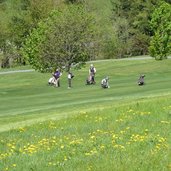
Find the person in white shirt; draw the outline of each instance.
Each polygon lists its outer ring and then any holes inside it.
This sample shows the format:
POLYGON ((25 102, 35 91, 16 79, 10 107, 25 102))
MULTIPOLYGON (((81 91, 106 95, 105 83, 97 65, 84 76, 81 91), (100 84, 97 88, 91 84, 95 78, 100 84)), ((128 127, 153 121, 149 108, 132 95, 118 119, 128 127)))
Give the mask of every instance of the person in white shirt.
POLYGON ((96 68, 92 65, 94 64, 91 64, 89 70, 89 74, 91 78, 92 84, 95 84, 95 80, 96 68))
POLYGON ((106 77, 103 79, 102 79, 101 83, 101 87, 104 88, 110 88, 109 83, 108 79, 109 81, 109 77, 108 76, 106 77))

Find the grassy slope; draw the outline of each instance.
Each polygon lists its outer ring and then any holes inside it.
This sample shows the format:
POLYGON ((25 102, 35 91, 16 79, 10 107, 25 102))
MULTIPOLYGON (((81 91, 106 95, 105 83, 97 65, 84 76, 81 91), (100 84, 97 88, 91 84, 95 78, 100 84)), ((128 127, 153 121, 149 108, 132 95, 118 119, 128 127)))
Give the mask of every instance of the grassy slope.
POLYGON ((0 76, 0 132, 0 170, 26 171, 33 170, 39 171, 74 170, 91 170, 95 171, 108 170, 169 170, 171 167, 170 154, 170 147, 171 139, 170 134, 171 88, 170 69, 171 60, 160 61, 148 60, 126 61, 118 61, 112 60, 110 61, 94 63, 97 69, 97 73, 96 78, 97 84, 93 86, 88 86, 84 85, 89 65, 79 71, 74 71, 75 76, 72 89, 67 89, 66 75, 64 73, 61 79, 61 88, 50 87, 46 85, 48 79, 50 75, 34 72, 9 74, 0 76), (100 88, 100 80, 105 75, 109 75, 111 88, 104 90, 100 88), (146 76, 146 85, 142 87, 137 86, 136 82, 139 74, 143 72, 146 76), (6 131, 12 127, 16 127, 16 130, 6 131), (26 127, 27 124, 33 125, 26 127), (43 123, 42 120, 48 120, 43 123))
POLYGON ((80 71, 74 71, 75 77, 73 81, 73 88, 70 90, 67 89, 67 83, 66 74, 64 73, 61 79, 61 87, 59 88, 50 87, 46 85, 50 74, 42 74, 35 72, 1 75, 0 80, 1 85, 0 88, 0 130, 2 131, 24 124, 31 124, 38 121, 53 118, 59 119, 77 112, 82 111, 93 110, 97 108, 103 108, 112 104, 119 105, 123 102, 133 102, 139 99, 145 99, 157 96, 171 95, 171 87, 170 89, 171 81, 170 79, 171 69, 170 70, 171 60, 159 61, 150 60, 134 61, 120 61, 110 60, 112 61, 100 62, 95 63, 97 70, 96 80, 97 84, 93 86, 85 86, 85 82, 88 72, 88 65, 80 71), (109 75, 111 88, 103 91, 100 86, 100 81, 105 75, 109 75), (144 73, 146 76, 145 80, 147 84, 143 87, 138 87, 136 82, 140 73, 144 73))
POLYGON ((27 127, 21 127, 15 130, 4 132, 0 134, 0 170, 25 171, 33 170, 38 171, 66 171, 85 171, 89 170, 96 171, 111 170, 115 171, 116 170, 120 171, 125 170, 129 171, 136 170, 144 171, 145 170, 157 171, 164 170, 169 170, 171 167, 171 153, 170 149, 171 139, 170 135, 171 123, 170 117, 171 105, 171 96, 169 97, 160 97, 156 98, 139 100, 132 104, 124 104, 118 107, 113 104, 107 108, 101 109, 96 109, 91 112, 85 112, 81 111, 75 116, 57 121, 53 120, 45 122, 40 122, 34 125, 27 127))

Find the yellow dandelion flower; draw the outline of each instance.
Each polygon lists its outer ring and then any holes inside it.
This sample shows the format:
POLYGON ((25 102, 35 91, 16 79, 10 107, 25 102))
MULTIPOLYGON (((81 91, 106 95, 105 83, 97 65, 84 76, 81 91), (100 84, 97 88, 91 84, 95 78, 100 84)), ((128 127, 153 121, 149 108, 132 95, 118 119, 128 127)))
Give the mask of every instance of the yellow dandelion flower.
POLYGON ((93 139, 96 137, 94 136, 89 137, 92 139, 93 139))
POLYGON ((14 145, 10 147, 13 149, 17 149, 16 148, 14 145))
POLYGON ((124 149, 126 148, 122 145, 120 145, 121 150, 122 149, 124 149))
POLYGON ((133 110, 131 109, 127 112, 133 112, 133 110))
POLYGON ((11 166, 16 167, 16 164, 15 163, 11 166))
POLYGON ((120 131, 121 134, 124 134, 126 132, 124 131, 120 131))
POLYGON ((118 148, 118 147, 117 143, 115 146, 114 144, 114 148, 118 148))
POLYGON ((24 132, 25 130, 25 128, 21 127, 19 128, 19 132, 24 132))
POLYGON ((100 148, 103 149, 106 147, 103 145, 101 145, 100 148))
POLYGON ((63 146, 62 144, 60 148, 63 149, 64 148, 64 144, 63 146))
POLYGON ((92 170, 92 166, 89 166, 88 169, 89 171, 92 170))
POLYGON ((156 146, 156 149, 160 150, 160 145, 158 143, 156 146))
POLYGON ((92 154, 88 153, 85 153, 86 156, 90 156, 92 154))
POLYGON ((168 121, 161 121, 161 123, 166 124, 170 124, 170 122, 168 121))

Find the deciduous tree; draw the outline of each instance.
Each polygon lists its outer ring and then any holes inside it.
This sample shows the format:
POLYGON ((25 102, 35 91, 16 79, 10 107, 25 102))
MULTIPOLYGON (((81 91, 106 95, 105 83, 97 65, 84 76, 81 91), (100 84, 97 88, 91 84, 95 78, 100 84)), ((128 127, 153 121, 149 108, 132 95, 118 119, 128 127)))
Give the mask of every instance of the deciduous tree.
POLYGON ((154 56, 156 60, 161 60, 168 57, 167 56, 171 53, 171 15, 171 5, 165 2, 162 2, 159 8, 157 8, 154 12, 152 16, 151 23, 151 27, 154 34, 154 35, 151 40, 149 50, 150 50, 150 54, 153 58, 154 56))
POLYGON ((43 22, 40 23, 38 28, 33 31, 28 38, 24 47, 22 51, 24 55, 28 60, 31 65, 36 69, 42 72, 45 72, 52 69, 58 67, 62 68, 63 66, 68 72, 72 64, 84 63, 90 56, 95 43, 95 21, 93 17, 87 13, 83 7, 78 5, 69 5, 69 6, 60 10, 56 10, 51 13, 50 17, 43 22))

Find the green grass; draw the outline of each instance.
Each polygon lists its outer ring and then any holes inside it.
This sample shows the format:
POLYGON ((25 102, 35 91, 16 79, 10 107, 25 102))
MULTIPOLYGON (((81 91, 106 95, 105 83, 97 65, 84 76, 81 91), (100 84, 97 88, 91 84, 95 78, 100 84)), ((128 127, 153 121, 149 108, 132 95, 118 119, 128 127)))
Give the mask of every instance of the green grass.
POLYGON ((57 121, 53 120, 45 122, 39 122, 38 124, 27 127, 23 127, 7 132, 1 133, 0 146, 1 151, 0 155, 0 170, 14 170, 19 171, 26 170, 34 170, 38 171, 47 170, 53 171, 58 170, 65 170, 69 171, 74 170, 91 170, 95 171, 108 170, 160 170, 169 170, 171 162, 170 157, 171 157, 170 148, 171 139, 170 135, 171 103, 170 104, 171 97, 167 98, 163 97, 151 100, 140 100, 135 102, 130 105, 124 104, 119 107, 112 105, 110 107, 102 109, 97 109, 91 112, 87 112, 81 111, 74 116, 69 118, 57 121))
POLYGON ((95 171, 108 170, 171 170, 171 155, 170 151, 171 138, 170 134, 171 126, 171 81, 170 77, 171 73, 171 60, 158 61, 150 60, 135 60, 121 61, 111 60, 103 62, 93 62, 97 69, 96 80, 96 85, 90 86, 85 86, 85 80, 88 74, 89 63, 82 70, 74 71, 73 88, 67 90, 67 85, 66 72, 61 76, 61 88, 55 88, 47 85, 47 81, 51 75, 36 72, 5 74, 0 76, 0 154, 0 170, 10 170, 14 171, 33 170, 37 171, 76 170, 91 170, 95 171), (100 82, 105 75, 109 75, 111 89, 101 89, 100 82), (145 73, 145 86, 140 87, 136 85, 140 73, 145 73))
POLYGON ((80 71, 74 71, 75 77, 73 80, 73 88, 70 90, 67 89, 67 80, 65 72, 61 79, 61 88, 56 88, 47 86, 47 81, 51 75, 49 74, 43 74, 35 72, 7 74, 1 75, 0 80, 1 85, 0 88, 0 114, 1 118, 0 120, 1 128, 6 127, 10 128, 9 125, 10 121, 12 126, 23 121, 31 120, 31 122, 37 119, 42 119, 49 117, 54 117, 58 118, 58 115, 69 115, 68 113, 84 109, 88 110, 95 109, 93 108, 113 104, 119 104, 123 101, 132 101, 143 98, 149 98, 155 96, 161 96, 170 94, 170 89, 171 81, 170 76, 171 70, 170 68, 171 60, 159 61, 157 62, 153 60, 131 61, 120 61, 110 60, 112 61, 100 62, 95 63, 97 70, 96 80, 97 84, 93 86, 85 86, 85 80, 88 74, 88 65, 80 71), (100 80, 106 75, 108 75, 110 79, 110 84, 111 88, 103 91, 100 86, 100 80), (146 84, 144 87, 137 87, 137 79, 140 73, 144 73, 146 76, 145 80, 146 84))

